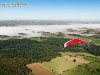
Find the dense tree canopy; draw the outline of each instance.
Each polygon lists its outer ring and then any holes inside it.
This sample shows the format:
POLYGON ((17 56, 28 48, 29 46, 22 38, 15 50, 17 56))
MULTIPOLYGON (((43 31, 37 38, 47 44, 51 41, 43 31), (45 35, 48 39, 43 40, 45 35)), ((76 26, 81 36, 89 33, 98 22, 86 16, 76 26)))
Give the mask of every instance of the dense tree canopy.
MULTIPOLYGON (((84 45, 81 44, 71 45, 70 46, 65 48, 64 50, 62 47, 62 46, 65 42, 69 40, 70 39, 62 38, 47 38, 46 36, 45 40, 41 41, 33 40, 29 38, 30 39, 13 39, 0 41, 0 73, 1 73, 0 75, 27 75, 30 71, 27 67, 26 69, 26 64, 34 62, 39 62, 50 61, 51 59, 57 57, 55 56, 60 56, 60 53, 59 52, 73 51, 74 52, 86 52, 86 51, 91 53, 95 55, 100 55, 100 46, 92 45, 90 45, 90 48, 88 48, 84 45)), ((45 38, 40 38, 41 40, 45 38)))

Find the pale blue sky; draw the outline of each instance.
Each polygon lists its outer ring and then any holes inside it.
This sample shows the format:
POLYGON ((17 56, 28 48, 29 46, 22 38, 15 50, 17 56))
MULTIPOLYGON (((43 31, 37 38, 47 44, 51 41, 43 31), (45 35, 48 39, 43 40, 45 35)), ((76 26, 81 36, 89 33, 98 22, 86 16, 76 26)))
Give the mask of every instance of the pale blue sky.
POLYGON ((100 0, 0 0, 0 3, 5 3, 20 2, 26 2, 27 4, 27 6, 19 7, 0 7, 0 20, 80 20, 85 21, 83 20, 88 21, 86 20, 91 21, 100 21, 100 0))

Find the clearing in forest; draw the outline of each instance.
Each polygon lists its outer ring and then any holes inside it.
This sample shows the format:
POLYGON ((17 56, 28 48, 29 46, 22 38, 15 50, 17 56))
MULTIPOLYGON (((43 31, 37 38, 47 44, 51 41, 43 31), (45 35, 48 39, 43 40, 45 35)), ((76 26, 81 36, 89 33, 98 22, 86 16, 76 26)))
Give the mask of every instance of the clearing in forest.
POLYGON ((76 62, 78 62, 86 64, 90 63, 91 62, 82 58, 74 57, 68 55, 63 57, 71 60, 76 60, 76 62))

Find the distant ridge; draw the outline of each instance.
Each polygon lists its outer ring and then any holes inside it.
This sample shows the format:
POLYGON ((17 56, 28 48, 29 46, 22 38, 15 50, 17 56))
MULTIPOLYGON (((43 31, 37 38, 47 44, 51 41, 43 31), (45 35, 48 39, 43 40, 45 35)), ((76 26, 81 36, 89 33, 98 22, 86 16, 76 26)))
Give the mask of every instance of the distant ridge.
POLYGON ((10 26, 23 25, 65 25, 78 24, 100 24, 100 21, 70 21, 56 20, 0 20, 0 26, 10 26))

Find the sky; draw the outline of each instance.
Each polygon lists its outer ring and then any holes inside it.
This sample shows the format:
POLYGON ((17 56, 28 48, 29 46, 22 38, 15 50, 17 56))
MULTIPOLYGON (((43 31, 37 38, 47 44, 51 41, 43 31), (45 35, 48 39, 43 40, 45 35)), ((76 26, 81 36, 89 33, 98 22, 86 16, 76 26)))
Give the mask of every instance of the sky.
POLYGON ((0 20, 71 20, 86 21, 100 21, 100 0, 0 0, 0 4, 5 3, 3 4, 8 3, 20 3, 24 2, 22 3, 26 3, 28 4, 21 7, 6 7, 0 6, 0 20))

